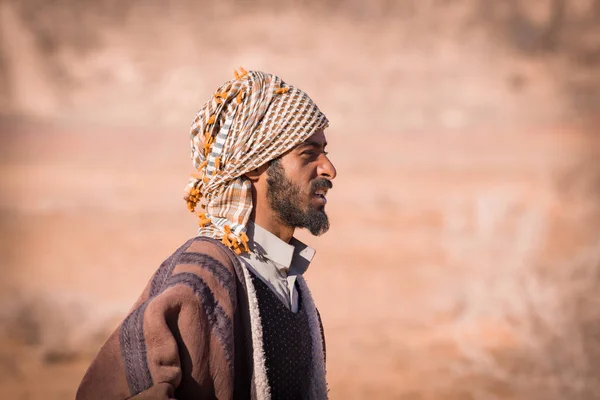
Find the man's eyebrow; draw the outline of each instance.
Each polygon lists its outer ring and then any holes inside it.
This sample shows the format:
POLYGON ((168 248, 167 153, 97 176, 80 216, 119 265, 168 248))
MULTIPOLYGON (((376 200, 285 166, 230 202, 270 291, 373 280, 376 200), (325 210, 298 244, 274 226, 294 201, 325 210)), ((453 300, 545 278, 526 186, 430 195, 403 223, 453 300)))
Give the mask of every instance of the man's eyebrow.
POLYGON ((322 146, 323 150, 327 145, 327 141, 323 144, 321 144, 321 142, 313 140, 308 140, 298 145, 297 148, 308 146, 316 147, 321 148, 322 146))

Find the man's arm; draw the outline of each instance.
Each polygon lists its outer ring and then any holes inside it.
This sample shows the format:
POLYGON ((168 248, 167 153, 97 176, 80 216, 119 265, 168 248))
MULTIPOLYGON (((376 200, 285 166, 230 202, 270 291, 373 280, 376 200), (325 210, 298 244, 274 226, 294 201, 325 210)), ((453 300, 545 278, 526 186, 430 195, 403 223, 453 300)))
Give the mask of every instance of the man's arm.
POLYGON ((215 252, 209 243, 199 241, 193 243, 173 261, 172 265, 164 265, 168 271, 167 276, 159 269, 130 313, 102 347, 83 378, 77 393, 77 400, 172 399, 177 394, 178 398, 230 398, 233 385, 233 320, 236 303, 235 279, 233 275, 233 268, 222 253, 215 252), (157 279, 162 282, 157 290, 157 279), (212 249, 212 256, 207 254, 212 249))
MULTIPOLYGON (((77 392, 77 399, 85 400, 104 399, 109 400, 126 399, 132 396, 136 399, 172 399, 182 380, 183 368, 189 367, 187 379, 194 378, 188 375, 192 365, 190 360, 180 360, 179 354, 200 354, 205 352, 210 340, 207 336, 208 322, 192 289, 184 285, 175 285, 154 298, 147 300, 132 311, 101 349, 86 373, 77 392)), ((208 383, 206 390, 211 391, 207 367, 208 359, 198 361, 193 367, 205 370, 196 376, 208 383)))

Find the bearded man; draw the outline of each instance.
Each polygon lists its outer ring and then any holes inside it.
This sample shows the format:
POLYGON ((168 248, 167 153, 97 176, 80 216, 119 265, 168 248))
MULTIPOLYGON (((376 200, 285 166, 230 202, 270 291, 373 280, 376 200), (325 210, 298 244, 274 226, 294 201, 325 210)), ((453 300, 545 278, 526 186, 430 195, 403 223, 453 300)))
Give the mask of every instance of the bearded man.
POLYGON ((326 195, 337 172, 325 153, 327 119, 306 93, 267 73, 242 70, 236 78, 222 85, 198 113, 191 130, 192 160, 197 170, 186 188, 187 206, 199 219, 199 235, 183 245, 160 266, 128 315, 100 350, 81 382, 77 395, 79 400, 100 399, 322 399, 328 397, 325 370, 325 344, 321 320, 303 275, 316 252, 293 237, 296 228, 305 228, 315 235, 323 234, 330 227, 325 213, 326 195))

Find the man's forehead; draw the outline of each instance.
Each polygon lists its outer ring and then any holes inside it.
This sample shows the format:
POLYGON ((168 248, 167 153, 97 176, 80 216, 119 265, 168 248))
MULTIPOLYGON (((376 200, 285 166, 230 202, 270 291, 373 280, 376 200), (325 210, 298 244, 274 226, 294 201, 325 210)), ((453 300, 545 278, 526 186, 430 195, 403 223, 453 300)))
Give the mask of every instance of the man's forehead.
POLYGON ((326 147, 327 143, 326 137, 323 129, 320 129, 308 138, 302 143, 298 146, 309 145, 314 145, 326 147))

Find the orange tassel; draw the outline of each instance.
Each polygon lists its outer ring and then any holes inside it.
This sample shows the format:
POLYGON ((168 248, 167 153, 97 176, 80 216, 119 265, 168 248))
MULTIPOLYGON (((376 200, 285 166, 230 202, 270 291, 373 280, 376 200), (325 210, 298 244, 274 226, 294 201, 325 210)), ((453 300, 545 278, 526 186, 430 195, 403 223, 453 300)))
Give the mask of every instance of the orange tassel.
POLYGON ((233 251, 238 255, 242 254, 243 251, 242 250, 240 247, 239 243, 236 241, 235 241, 232 243, 233 251))
POLYGON ((236 99, 237 103, 240 104, 241 104, 241 103, 243 99, 243 93, 244 92, 240 91, 237 96, 236 99))
POLYGON ((207 135, 205 135, 209 137, 205 137, 205 141, 203 145, 205 156, 207 156, 209 152, 209 150, 212 145, 214 141, 214 137, 211 135, 207 133, 207 135))
POLYGON ((200 227, 204 227, 210 224, 211 224, 211 220, 207 217, 205 213, 201 213, 197 215, 199 216, 198 224, 200 227))
POLYGON ((197 204, 200 199, 200 191, 196 188, 195 187, 190 190, 186 202, 188 210, 190 210, 190 212, 194 212, 197 204))
POLYGON ((248 244, 249 240, 248 235, 247 237, 246 233, 242 232, 240 236, 240 239, 242 243, 245 252, 250 252, 248 244))
POLYGON ((288 92, 289 91, 289 87, 281 87, 275 90, 276 95, 277 94, 283 94, 288 92))
POLYGON ((196 206, 196 202, 190 199, 189 198, 186 202, 187 207, 189 211, 193 213, 195 210, 196 206))
POLYGON ((212 124, 214 123, 216 118, 214 114, 212 115, 211 115, 207 121, 207 124, 212 124))
POLYGON ((205 159, 198 167, 197 172, 191 174, 191 176, 195 178, 196 179, 201 180, 205 174, 204 170, 203 172, 202 170, 208 165, 208 161, 206 160, 205 159))
POLYGON ((234 75, 236 80, 239 80, 245 77, 249 73, 242 67, 240 67, 240 72, 239 72, 236 70, 234 70, 234 75))
POLYGON ((220 167, 220 157, 216 157, 214 162, 215 164, 215 168, 217 171, 220 167))
POLYGON ((231 246, 231 242, 228 237, 224 235, 222 239, 222 243, 226 246, 229 247, 231 246))
POLYGON ((200 194, 200 190, 195 187, 194 186, 191 190, 190 188, 189 198, 198 198, 200 194))

